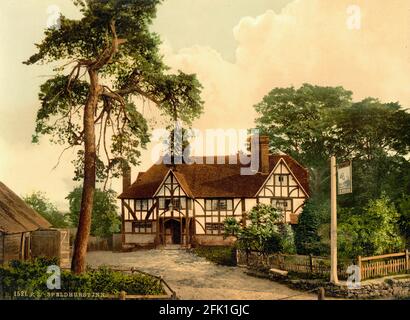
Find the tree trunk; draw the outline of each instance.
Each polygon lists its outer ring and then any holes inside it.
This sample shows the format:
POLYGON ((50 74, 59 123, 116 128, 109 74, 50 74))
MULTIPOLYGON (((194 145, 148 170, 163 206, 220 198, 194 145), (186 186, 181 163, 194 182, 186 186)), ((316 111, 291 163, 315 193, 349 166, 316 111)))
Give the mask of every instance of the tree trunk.
POLYGON ((100 87, 98 83, 98 74, 93 70, 89 70, 90 82, 90 91, 84 111, 84 117, 83 121, 84 125, 84 175, 82 196, 79 220, 72 261, 71 270, 77 274, 84 272, 86 267, 85 261, 89 236, 91 227, 91 221, 93 206, 93 199, 95 190, 96 176, 96 153, 95 136, 94 117, 100 91, 100 87))

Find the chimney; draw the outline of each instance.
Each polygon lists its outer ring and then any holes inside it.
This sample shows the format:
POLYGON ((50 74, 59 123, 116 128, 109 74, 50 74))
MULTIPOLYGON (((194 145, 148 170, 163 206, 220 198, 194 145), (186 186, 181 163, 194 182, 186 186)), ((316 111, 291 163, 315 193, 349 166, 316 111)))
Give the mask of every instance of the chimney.
POLYGON ((122 168, 122 176, 123 192, 124 192, 130 187, 131 183, 131 169, 129 165, 128 164, 124 164, 122 168))
POLYGON ((269 169, 269 137, 267 136, 260 136, 259 139, 259 154, 260 172, 263 174, 269 174, 270 170, 269 169))

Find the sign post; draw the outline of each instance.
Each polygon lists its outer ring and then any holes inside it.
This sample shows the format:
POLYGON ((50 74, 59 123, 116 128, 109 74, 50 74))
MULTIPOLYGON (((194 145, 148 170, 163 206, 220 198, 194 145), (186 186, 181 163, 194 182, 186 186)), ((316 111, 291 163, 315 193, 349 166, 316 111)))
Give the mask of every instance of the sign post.
POLYGON ((338 189, 338 194, 341 195, 345 194, 352 193, 352 168, 351 163, 352 162, 348 161, 337 166, 338 189))
POLYGON ((338 284, 337 265, 337 179, 337 175, 336 160, 335 156, 331 156, 330 167, 331 179, 331 238, 330 242, 331 248, 331 263, 330 282, 334 284, 338 284))
POLYGON ((337 166, 335 156, 331 156, 331 166, 330 170, 331 174, 331 242, 331 265, 330 282, 338 285, 337 262, 337 194, 341 195, 344 194, 352 193, 352 166, 350 161, 341 164, 337 166))

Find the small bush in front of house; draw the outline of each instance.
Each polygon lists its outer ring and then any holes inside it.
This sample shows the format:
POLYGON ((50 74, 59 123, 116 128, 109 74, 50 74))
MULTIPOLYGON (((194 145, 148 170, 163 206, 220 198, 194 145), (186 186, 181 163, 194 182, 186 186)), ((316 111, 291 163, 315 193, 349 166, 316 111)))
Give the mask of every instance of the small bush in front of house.
POLYGON ((221 265, 230 266, 236 266, 236 249, 231 246, 208 246, 204 247, 198 247, 194 249, 194 253, 198 255, 205 258, 210 261, 221 265))
POLYGON ((248 251, 257 251, 265 254, 274 253, 295 253, 294 235, 291 227, 284 223, 284 218, 281 212, 270 205, 262 204, 258 204, 250 210, 248 214, 250 221, 249 225, 243 226, 234 218, 226 218, 224 225, 224 236, 235 236, 238 240, 234 243, 238 249, 248 251))
POLYGON ((69 271, 61 271, 61 289, 51 290, 47 289, 47 281, 52 274, 47 272, 47 268, 58 263, 56 259, 38 258, 32 261, 11 261, 9 265, 0 267, 0 296, 3 295, 3 298, 12 298, 15 292, 25 292, 23 299, 49 299, 52 293, 54 297, 59 293, 74 293, 91 294, 86 297, 92 298, 98 294, 115 295, 122 291, 130 295, 160 295, 165 293, 161 283, 157 278, 142 274, 127 274, 120 272, 113 271, 107 267, 101 267, 95 270, 88 270, 84 273, 79 275, 74 274, 69 271))

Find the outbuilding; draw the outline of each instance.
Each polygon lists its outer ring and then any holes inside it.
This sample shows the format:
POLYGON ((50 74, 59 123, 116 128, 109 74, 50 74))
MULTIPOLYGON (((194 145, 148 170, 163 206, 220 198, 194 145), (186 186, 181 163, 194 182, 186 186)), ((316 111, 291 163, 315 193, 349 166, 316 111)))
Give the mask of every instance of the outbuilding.
POLYGON ((52 225, 39 214, 31 208, 17 195, 0 181, 0 264, 13 260, 24 260, 30 258, 31 239, 32 233, 38 230, 49 229, 52 225))

